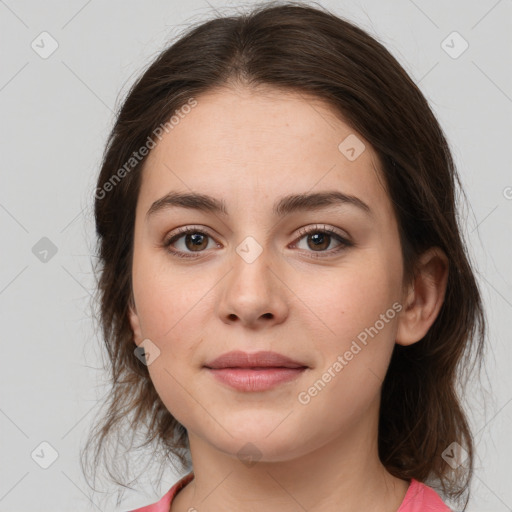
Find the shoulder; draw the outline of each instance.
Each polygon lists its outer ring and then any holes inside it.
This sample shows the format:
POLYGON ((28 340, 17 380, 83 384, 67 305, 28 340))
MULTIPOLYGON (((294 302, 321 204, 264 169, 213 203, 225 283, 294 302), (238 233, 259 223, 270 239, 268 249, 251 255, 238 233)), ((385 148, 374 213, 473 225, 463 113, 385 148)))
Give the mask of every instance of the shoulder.
POLYGON ((397 512, 452 512, 450 508, 446 505, 436 491, 430 487, 412 478, 408 490, 400 507, 397 512))
POLYGON ((159 501, 149 505, 144 506, 139 508, 128 512, 169 512, 171 504, 178 491, 182 489, 186 485, 195 477, 192 471, 190 473, 181 478, 177 483, 175 483, 159 501))

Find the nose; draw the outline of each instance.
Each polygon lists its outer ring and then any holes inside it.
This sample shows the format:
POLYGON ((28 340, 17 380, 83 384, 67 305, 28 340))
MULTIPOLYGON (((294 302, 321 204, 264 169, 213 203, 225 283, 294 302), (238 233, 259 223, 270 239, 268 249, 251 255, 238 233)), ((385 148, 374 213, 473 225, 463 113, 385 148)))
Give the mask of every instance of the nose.
POLYGON ((222 321, 229 324, 240 324, 248 328, 255 329, 266 328, 283 322, 288 314, 287 288, 285 285, 278 269, 278 265, 272 262, 269 250, 265 249, 253 260, 245 258, 236 253, 232 256, 233 267, 224 281, 220 300, 218 304, 218 313, 222 321))

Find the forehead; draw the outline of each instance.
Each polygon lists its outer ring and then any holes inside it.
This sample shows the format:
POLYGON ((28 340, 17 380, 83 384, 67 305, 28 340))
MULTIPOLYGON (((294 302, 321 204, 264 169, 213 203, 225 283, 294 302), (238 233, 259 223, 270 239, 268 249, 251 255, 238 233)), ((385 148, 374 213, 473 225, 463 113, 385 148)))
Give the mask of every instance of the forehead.
POLYGON ((270 208, 275 197, 291 193, 333 189, 357 196, 381 214, 391 214, 390 205, 378 167, 378 160, 373 149, 365 139, 344 122, 331 106, 317 98, 297 92, 285 92, 274 89, 224 88, 196 96, 197 104, 180 117, 179 122, 163 136, 148 156, 144 166, 142 185, 139 197, 140 207, 147 211, 152 202, 172 190, 199 192, 226 198, 226 202, 236 207, 263 207, 267 200, 270 208))

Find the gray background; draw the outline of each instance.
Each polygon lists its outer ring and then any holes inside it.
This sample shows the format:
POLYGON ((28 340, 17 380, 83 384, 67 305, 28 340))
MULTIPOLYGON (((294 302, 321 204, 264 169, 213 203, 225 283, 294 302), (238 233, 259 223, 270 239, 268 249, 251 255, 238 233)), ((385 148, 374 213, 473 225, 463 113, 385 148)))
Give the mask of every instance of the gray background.
MULTIPOLYGON (((0 307, 2 335, 0 430, 0 511, 116 510, 89 491, 78 466, 78 449, 84 441, 105 389, 102 382, 100 351, 90 311, 90 295, 94 286, 91 264, 94 245, 92 209, 95 178, 116 107, 139 72, 188 23, 208 18, 215 8, 230 13, 230 2, 189 1, 186 6, 178 1, 28 1, 0 0, 0 74, 1 156, 0 221, 2 240, 0 275, 0 307), (52 451, 40 443, 49 442, 59 457, 45 470, 31 457, 34 450, 48 459, 52 451), (42 32, 47 31, 59 46, 47 59, 39 55, 51 49, 52 40, 42 32)), ((512 231, 512 175, 509 155, 512 129, 512 2, 508 0, 462 1, 321 1, 321 5, 357 23, 385 44, 416 81, 431 104, 448 138, 471 205, 463 211, 464 230, 478 274, 489 319, 489 343, 483 384, 471 390, 471 420, 477 443, 477 464, 469 511, 512 511, 512 487, 509 482, 512 453, 510 434, 512 410, 511 339, 508 321, 512 313, 511 235, 512 231), (454 59, 464 41, 451 37, 452 55, 447 54, 445 39, 455 30, 470 46, 454 59)), ((140 492, 128 492, 122 511, 157 500, 179 476, 168 470, 159 489, 141 480, 140 492)))

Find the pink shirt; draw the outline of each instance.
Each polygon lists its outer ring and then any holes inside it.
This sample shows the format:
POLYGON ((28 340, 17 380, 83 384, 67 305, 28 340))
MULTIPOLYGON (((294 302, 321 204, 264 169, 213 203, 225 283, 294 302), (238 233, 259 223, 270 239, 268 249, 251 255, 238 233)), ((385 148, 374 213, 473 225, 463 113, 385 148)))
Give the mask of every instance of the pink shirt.
MULTIPOLYGON (((403 501, 397 512, 452 512, 450 508, 445 504, 437 493, 430 487, 412 478, 403 501)), ((178 492, 193 479, 194 475, 191 471, 180 480, 156 503, 139 508, 129 512, 170 512, 171 503, 178 492)))

